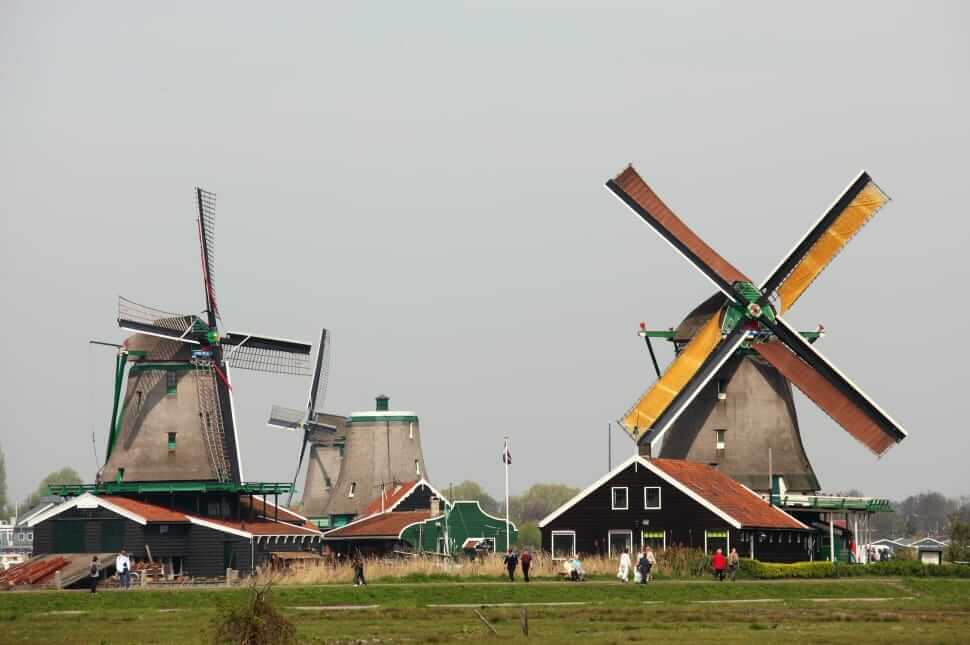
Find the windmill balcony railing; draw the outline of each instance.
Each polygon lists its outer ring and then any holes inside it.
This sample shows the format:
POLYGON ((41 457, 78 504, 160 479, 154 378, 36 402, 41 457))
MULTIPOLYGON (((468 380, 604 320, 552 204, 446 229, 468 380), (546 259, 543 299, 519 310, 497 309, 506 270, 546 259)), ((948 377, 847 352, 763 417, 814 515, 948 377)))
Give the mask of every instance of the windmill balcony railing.
POLYGON ((65 497, 77 496, 85 493, 102 494, 141 493, 183 493, 188 492, 211 493, 237 493, 244 494, 277 495, 289 493, 293 487, 290 482, 249 482, 238 484, 231 482, 199 481, 181 481, 177 482, 103 482, 99 484, 53 484, 48 487, 50 494, 65 497))

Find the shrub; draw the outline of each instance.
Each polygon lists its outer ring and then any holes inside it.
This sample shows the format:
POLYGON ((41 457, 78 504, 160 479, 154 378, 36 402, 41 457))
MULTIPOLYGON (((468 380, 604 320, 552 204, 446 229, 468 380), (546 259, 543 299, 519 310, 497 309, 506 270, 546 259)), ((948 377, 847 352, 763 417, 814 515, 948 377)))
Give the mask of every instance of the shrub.
POLYGON ((296 631, 294 625, 277 610, 272 601, 271 595, 273 580, 260 583, 253 579, 250 596, 244 605, 230 608, 222 611, 216 620, 213 642, 217 644, 229 643, 243 645, 288 645, 296 643, 296 631))
POLYGON ((955 577, 970 578, 970 566, 946 564, 940 565, 926 565, 914 560, 894 560, 877 562, 866 565, 826 562, 806 562, 787 564, 761 562, 756 560, 742 559, 740 565, 741 574, 748 577, 762 579, 799 578, 829 578, 867 576, 934 577, 955 577))

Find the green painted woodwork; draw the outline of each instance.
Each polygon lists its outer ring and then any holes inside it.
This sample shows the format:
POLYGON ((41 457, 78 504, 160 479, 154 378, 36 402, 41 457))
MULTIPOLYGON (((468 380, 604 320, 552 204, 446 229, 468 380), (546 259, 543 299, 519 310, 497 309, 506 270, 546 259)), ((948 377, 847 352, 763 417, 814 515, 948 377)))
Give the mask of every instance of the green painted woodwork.
POLYGON ((348 514, 342 515, 334 515, 330 516, 329 520, 332 527, 336 528, 344 526, 354 519, 354 515, 348 514))
POLYGON ((738 281, 733 285, 736 292, 743 297, 747 303, 753 303, 758 301, 762 296, 761 291, 752 283, 745 281, 738 281))
POLYGON ((727 306, 723 319, 721 329, 723 334, 728 334, 733 330, 747 317, 747 313, 745 309, 736 305, 727 306))
POLYGON ((53 484, 48 487, 50 494, 68 497, 77 496, 84 493, 103 494, 139 493, 178 493, 193 492, 206 493, 210 492, 275 495, 289 493, 292 489, 292 483, 267 483, 249 482, 238 484, 231 482, 201 481, 143 482, 103 482, 99 484, 53 484))
POLYGON ((675 333, 674 329, 664 330, 651 330, 641 329, 638 333, 641 337, 660 338, 668 340, 673 340, 675 333))
POLYGON ((106 462, 110 457, 120 431, 120 424, 121 416, 119 409, 121 407, 122 387, 125 367, 127 360, 127 355, 120 351, 116 358, 116 366, 113 404, 109 430, 109 435, 106 454, 106 462))
POLYGON ((198 368, 190 363, 168 363, 146 362, 133 363, 129 370, 134 373, 146 371, 184 372, 193 370, 198 368))
POLYGON ((799 497, 772 495, 773 503, 789 510, 796 511, 816 510, 821 511, 839 511, 894 512, 891 503, 888 499, 870 498, 818 497, 799 497))
MULTIPOLYGON (((455 501, 445 514, 412 524, 403 531, 402 540, 408 543, 415 551, 447 555, 461 554, 463 543, 469 538, 494 538, 496 551, 504 552, 506 548, 506 526, 504 518, 497 518, 484 512, 477 501, 455 501)), ((515 544, 518 532, 514 524, 511 524, 511 536, 510 544, 515 544)))
POLYGON ((353 415, 347 422, 348 426, 352 423, 388 421, 418 422, 418 417, 414 415, 365 415, 353 415))

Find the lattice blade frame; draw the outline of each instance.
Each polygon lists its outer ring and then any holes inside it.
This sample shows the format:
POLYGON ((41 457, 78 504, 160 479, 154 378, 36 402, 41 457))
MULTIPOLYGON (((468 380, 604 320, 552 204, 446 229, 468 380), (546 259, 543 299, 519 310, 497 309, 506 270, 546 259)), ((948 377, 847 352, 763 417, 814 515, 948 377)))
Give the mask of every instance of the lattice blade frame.
POLYGON ((227 335, 220 341, 224 348, 224 361, 231 367, 271 373, 304 376, 310 376, 309 356, 311 351, 311 345, 294 341, 243 333, 232 333, 227 335))
POLYGON ((198 227, 206 308, 210 313, 212 317, 221 319, 215 288, 214 268, 215 262, 215 217, 216 195, 197 186, 196 195, 199 214, 198 227))

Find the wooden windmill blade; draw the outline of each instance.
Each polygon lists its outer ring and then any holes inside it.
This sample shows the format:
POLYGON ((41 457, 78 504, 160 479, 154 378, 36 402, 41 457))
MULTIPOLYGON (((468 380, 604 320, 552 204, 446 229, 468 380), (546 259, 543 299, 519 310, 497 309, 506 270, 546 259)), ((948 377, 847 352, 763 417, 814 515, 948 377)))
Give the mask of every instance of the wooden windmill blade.
POLYGON ((722 338, 722 323, 723 311, 719 311, 708 320, 662 375, 624 416, 620 423, 627 431, 641 442, 653 442, 666 432, 722 365, 741 346, 748 334, 741 321, 722 338))
POLYGON ((206 304, 206 309, 209 314, 209 327, 215 327, 215 318, 222 319, 218 306, 214 282, 215 246, 215 215, 216 195, 196 186, 196 196, 199 215, 198 222, 198 228, 202 266, 204 292, 206 304))
POLYGON ((890 199, 872 179, 867 172, 862 171, 830 206, 804 237, 780 263, 762 285, 763 305, 776 291, 780 301, 779 313, 783 314, 789 309, 851 239, 890 199))
POLYGON ((889 448, 903 440, 907 435, 906 431, 877 405, 857 386, 846 377, 779 316, 775 322, 768 325, 778 339, 752 345, 755 350, 850 434, 878 455, 884 454, 889 448))
POLYGON ((304 376, 309 376, 309 357, 312 346, 302 342, 254 334, 233 332, 225 335, 219 342, 226 348, 224 358, 227 365, 231 367, 271 373, 304 376))
POLYGON ((649 225, 723 292, 733 302, 738 302, 738 297, 732 285, 737 282, 751 282, 748 278, 707 244, 674 213, 645 182, 631 164, 606 184, 607 188, 649 225))

